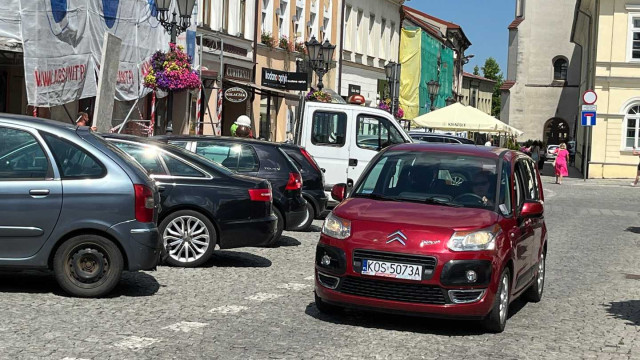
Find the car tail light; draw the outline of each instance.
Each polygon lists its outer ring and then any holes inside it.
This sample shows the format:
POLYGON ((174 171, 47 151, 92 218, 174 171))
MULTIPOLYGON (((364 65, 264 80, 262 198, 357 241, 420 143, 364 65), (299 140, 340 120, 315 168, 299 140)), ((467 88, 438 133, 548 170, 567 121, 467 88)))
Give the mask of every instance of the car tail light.
POLYGON ((290 173, 289 175, 289 179, 285 189, 288 190, 297 190, 302 188, 302 178, 300 173, 290 173))
POLYGON ((154 221, 154 211, 155 205, 154 198, 152 190, 148 187, 140 184, 134 184, 135 196, 135 216, 137 221, 146 223, 154 221))
POLYGON ((314 159, 304 148, 300 148, 300 150, 302 154, 307 160, 317 171, 321 171, 318 165, 314 159))
POLYGON ((257 201, 268 202, 272 200, 272 193, 271 189, 249 189, 249 193, 251 201, 257 201))

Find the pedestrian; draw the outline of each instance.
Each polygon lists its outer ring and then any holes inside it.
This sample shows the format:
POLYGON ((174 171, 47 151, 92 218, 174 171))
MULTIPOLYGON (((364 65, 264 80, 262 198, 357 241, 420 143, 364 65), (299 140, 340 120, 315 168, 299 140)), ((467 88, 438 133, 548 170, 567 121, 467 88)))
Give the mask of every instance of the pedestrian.
POLYGON ((531 146, 530 151, 530 157, 537 163, 539 162, 540 156, 539 151, 540 153, 540 149, 538 141, 534 141, 531 146))
POLYGON ((569 153, 569 165, 571 166, 575 166, 576 145, 576 141, 571 137, 570 136, 567 142, 567 149, 569 153))
POLYGON ((251 130, 251 119, 245 115, 240 115, 237 119, 231 128, 232 136, 250 138, 254 138, 251 130))
POLYGON ((557 156, 554 162, 554 165, 556 177, 556 184, 562 184, 562 179, 564 176, 568 176, 568 168, 567 166, 569 153, 566 149, 566 143, 561 143, 559 148, 556 151, 557 156))
POLYGON ((492 146, 492 139, 489 137, 487 141, 484 145, 490 147, 492 146))
MULTIPOLYGON (((637 184, 640 178, 640 161, 637 168, 637 174, 635 180, 631 185, 634 187, 638 185, 637 184)), ((640 151, 637 151, 635 145, 633 148, 633 155, 635 156, 639 156, 640 158, 640 151)))
MULTIPOLYGON (((85 112, 79 112, 78 115, 76 122, 76 125, 79 126, 88 126, 89 121, 89 117, 87 113, 85 112)), ((97 127, 93 126, 91 128, 92 131, 97 131, 97 127)))

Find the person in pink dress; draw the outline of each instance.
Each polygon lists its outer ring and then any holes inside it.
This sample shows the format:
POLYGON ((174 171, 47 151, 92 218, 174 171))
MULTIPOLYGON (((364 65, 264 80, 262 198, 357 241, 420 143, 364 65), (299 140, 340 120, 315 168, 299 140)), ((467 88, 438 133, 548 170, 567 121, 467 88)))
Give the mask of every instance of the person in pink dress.
POLYGON ((567 168, 569 153, 566 147, 566 143, 561 143, 559 148, 556 151, 557 156, 554 162, 555 171, 556 179, 556 184, 562 184, 562 180, 563 176, 568 176, 568 166, 567 168))

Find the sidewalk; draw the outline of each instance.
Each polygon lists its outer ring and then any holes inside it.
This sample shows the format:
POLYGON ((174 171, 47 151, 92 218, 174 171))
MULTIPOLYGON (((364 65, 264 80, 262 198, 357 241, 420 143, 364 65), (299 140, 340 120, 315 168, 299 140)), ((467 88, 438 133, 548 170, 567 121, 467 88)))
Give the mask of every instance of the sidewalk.
MULTIPOLYGON (((547 161, 540 172, 544 186, 563 186, 567 185, 574 186, 591 186, 589 185, 603 186, 632 187, 630 186, 634 179, 588 179, 584 182, 582 173, 574 167, 569 167, 569 176, 563 178, 563 185, 559 185, 555 184, 555 173, 552 161, 547 161)), ((640 188, 640 183, 637 187, 640 188)))

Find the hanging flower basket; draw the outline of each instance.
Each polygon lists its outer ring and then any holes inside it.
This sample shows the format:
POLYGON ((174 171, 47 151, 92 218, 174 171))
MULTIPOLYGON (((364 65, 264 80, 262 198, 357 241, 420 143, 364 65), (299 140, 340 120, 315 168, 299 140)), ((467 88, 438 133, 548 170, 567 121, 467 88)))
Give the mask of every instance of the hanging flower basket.
MULTIPOLYGON (((387 98, 385 99, 380 101, 378 105, 378 108, 388 112, 391 112, 391 103, 392 103, 391 99, 387 98)), ((396 118, 401 119, 404 117, 404 111, 399 105, 395 115, 396 118)))
POLYGON ((200 80, 198 75, 191 67, 191 59, 183 50, 183 46, 177 46, 171 42, 169 52, 157 51, 152 57, 151 62, 152 68, 148 74, 144 77, 144 86, 148 88, 157 89, 164 91, 178 91, 198 88, 200 84, 200 80))
POLYGON ((314 101, 318 102, 331 103, 332 99, 330 94, 326 92, 318 90, 314 91, 310 91, 306 96, 307 101, 314 101))

